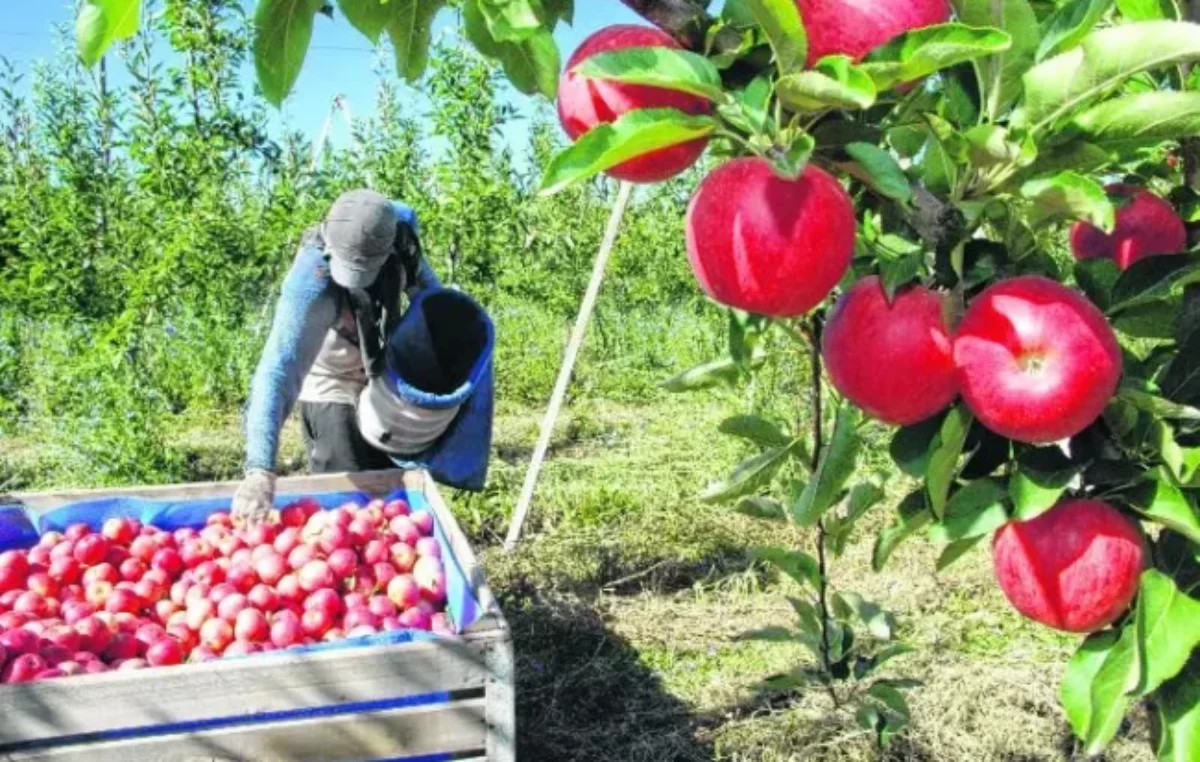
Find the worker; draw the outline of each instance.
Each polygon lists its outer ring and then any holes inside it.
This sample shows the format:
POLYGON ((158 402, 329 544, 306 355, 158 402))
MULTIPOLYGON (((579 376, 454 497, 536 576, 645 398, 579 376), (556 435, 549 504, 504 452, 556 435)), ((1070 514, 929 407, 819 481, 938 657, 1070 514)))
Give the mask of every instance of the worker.
POLYGON ((485 483, 492 428, 493 394, 491 358, 495 332, 487 313, 462 292, 443 288, 421 253, 418 223, 413 209, 370 190, 355 190, 339 195, 321 224, 306 231, 283 286, 265 348, 253 377, 245 417, 246 448, 245 475, 233 498, 233 517, 249 525, 266 519, 274 505, 280 430, 297 402, 311 473, 352 472, 400 467, 424 467, 443 485, 479 491, 485 483))

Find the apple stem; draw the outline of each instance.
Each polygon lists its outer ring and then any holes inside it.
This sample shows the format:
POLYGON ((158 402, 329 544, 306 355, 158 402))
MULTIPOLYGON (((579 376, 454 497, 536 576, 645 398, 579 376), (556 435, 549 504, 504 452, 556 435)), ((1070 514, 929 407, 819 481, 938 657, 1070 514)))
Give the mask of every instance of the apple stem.
MULTIPOLYGON (((811 366, 811 410, 813 443, 812 452, 812 472, 815 479, 818 469, 823 445, 822 426, 822 405, 823 397, 821 343, 823 318, 817 313, 811 318, 809 331, 811 366)), ((827 677, 831 677, 829 630, 830 621, 827 597, 828 587, 827 583, 826 532, 823 519, 818 519, 816 546, 818 561, 818 596, 821 613, 821 646, 822 668, 827 677)), ((835 708, 840 704, 837 694, 831 680, 825 684, 835 708)))

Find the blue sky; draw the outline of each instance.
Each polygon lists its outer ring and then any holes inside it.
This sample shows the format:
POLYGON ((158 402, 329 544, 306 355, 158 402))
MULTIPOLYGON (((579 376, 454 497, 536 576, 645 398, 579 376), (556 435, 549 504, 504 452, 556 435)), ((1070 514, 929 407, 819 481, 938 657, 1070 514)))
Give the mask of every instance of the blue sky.
MULTIPOLYGON (((336 12, 334 21, 318 15, 310 50, 291 98, 284 106, 282 114, 289 125, 315 140, 324 122, 334 94, 345 94, 354 117, 366 116, 372 109, 377 81, 370 68, 379 53, 336 12)), ((63 0, 4 0, 5 12, 0 18, 0 54, 12 60, 21 71, 28 71, 35 61, 53 56, 56 42, 53 26, 72 24, 74 3, 63 0)), ((604 26, 615 23, 637 23, 641 20, 617 0, 576 0, 574 24, 569 27, 561 24, 556 34, 564 62, 585 37, 604 26)), ((525 122, 521 120, 505 130, 505 137, 518 152, 524 149, 527 137, 525 122)), ((455 13, 442 11, 435 23, 435 37, 452 30, 456 22, 455 13)), ((330 138, 336 144, 342 144, 346 130, 338 117, 334 123, 330 138)), ((515 93, 511 98, 523 114, 530 113, 530 99, 515 93)), ((406 91, 417 114, 424 109, 414 92, 406 91)), ((249 82, 254 73, 248 65, 244 74, 249 82)), ((276 128, 283 122, 279 114, 272 119, 276 128)), ((250 13, 255 3, 246 0, 245 6, 250 13)), ((387 68, 388 74, 394 77, 394 69, 387 68)), ((712 4, 718 10, 722 2, 712 4)))

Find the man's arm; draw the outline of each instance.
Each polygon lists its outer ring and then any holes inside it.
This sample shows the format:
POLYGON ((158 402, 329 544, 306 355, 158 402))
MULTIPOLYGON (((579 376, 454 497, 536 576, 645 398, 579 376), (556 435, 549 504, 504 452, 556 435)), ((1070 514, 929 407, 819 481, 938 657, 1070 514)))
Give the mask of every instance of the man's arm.
POLYGON ((285 279, 274 316, 272 328, 253 378, 245 418, 246 440, 246 471, 275 472, 280 432, 298 397, 304 379, 316 358, 326 334, 337 318, 337 299, 324 254, 318 246, 310 244, 302 247, 285 279))

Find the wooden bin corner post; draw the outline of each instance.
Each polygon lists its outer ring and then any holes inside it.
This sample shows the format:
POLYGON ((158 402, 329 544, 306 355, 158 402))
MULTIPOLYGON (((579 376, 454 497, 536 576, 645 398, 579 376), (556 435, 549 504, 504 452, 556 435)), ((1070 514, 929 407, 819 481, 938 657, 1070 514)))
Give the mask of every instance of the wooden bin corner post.
MULTIPOLYGON (((279 480, 280 495, 356 491, 379 497, 401 487, 423 493, 475 595, 482 617, 454 638, 297 653, 68 678, 0 687, 0 761, 13 762, 193 762, 197 760, 254 760, 258 762, 352 762, 445 756, 472 762, 513 762, 516 758, 511 632, 485 581, 475 555, 428 473, 393 471, 294 477, 279 480)), ((237 482, 32 494, 10 496, 36 516, 69 502, 115 496, 167 499, 231 498, 237 482)))
POLYGON ((544 417, 530 465, 527 472, 504 545, 505 552, 511 552, 518 542, 532 499, 538 476, 549 446, 554 426, 562 405, 573 370, 601 285, 609 256, 615 243, 619 229, 631 196, 633 187, 631 183, 622 180, 593 268, 590 281, 582 301, 579 313, 573 328, 547 411, 544 417))

